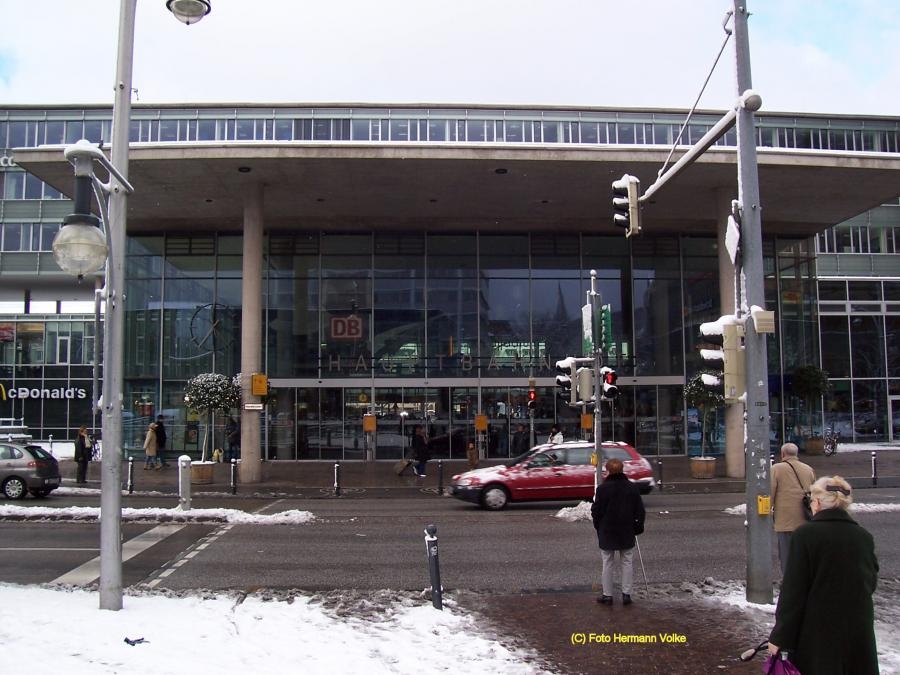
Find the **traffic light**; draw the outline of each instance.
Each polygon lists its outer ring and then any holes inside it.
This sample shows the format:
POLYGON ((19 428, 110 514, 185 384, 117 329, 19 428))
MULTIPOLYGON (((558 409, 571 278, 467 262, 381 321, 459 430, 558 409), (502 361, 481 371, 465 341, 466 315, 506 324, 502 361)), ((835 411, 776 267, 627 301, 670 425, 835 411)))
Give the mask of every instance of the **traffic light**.
POLYGON ((613 224, 626 230, 626 237, 630 237, 641 233, 640 212, 640 180, 634 176, 626 174, 620 179, 612 182, 613 224))
POLYGON ((601 307, 600 326, 601 339, 600 342, 602 350, 605 354, 611 353, 611 347, 614 341, 612 334, 612 322, 611 305, 606 304, 601 307))
POLYGON ((533 411, 536 406, 536 390, 532 388, 531 390, 530 388, 527 395, 528 399, 527 405, 529 411, 533 411))
POLYGON ((617 375, 615 371, 608 367, 604 366, 600 370, 602 381, 602 398, 605 400, 615 400, 620 393, 616 384, 617 380, 617 375))
POLYGON ((568 398, 570 405, 575 403, 577 394, 576 363, 574 357, 568 357, 564 359, 556 362, 556 370, 562 374, 556 376, 556 384, 559 389, 559 395, 563 398, 568 398))
POLYGON ((743 344, 744 326, 737 324, 724 324, 723 329, 723 371, 724 397, 726 402, 735 402, 741 399, 746 392, 745 357, 743 344))
POLYGON ((593 402, 594 390, 594 386, 593 369, 588 367, 580 367, 577 372, 577 387, 576 400, 579 404, 584 403, 590 404, 593 402))

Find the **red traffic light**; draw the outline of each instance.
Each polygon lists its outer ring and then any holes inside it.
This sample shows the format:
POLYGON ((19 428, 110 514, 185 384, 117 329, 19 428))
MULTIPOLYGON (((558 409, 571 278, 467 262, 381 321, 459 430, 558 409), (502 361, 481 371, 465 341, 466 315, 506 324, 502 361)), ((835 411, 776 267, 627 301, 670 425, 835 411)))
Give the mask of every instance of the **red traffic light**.
POLYGON ((532 389, 528 391, 528 402, 532 402, 536 400, 536 390, 532 389))
POLYGON ((604 383, 610 385, 616 385, 617 379, 617 374, 613 371, 610 370, 605 373, 603 377, 604 383))

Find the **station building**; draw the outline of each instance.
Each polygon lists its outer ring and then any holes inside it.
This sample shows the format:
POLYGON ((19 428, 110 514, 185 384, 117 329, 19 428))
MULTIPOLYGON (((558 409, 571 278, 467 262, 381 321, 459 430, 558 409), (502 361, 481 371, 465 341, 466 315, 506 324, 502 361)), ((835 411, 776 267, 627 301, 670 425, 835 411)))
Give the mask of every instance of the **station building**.
MULTIPOLYGON (((183 404, 185 382, 197 373, 240 373, 243 327, 248 321, 260 326, 259 360, 273 387, 260 418, 260 453, 267 460, 395 459, 404 452, 414 425, 426 425, 435 458, 464 458, 467 441, 477 439, 487 457, 508 457, 519 424, 541 441, 556 422, 570 439, 581 437, 580 414, 555 395, 555 361, 582 353, 582 310, 594 269, 603 304, 611 305, 614 345, 604 360, 618 372, 621 396, 603 411, 603 438, 628 441, 646 456, 696 454, 701 446, 699 415, 684 402, 683 384, 702 368, 700 325, 733 311, 734 283, 724 244, 725 222, 737 193, 736 141, 733 129, 643 207, 643 234, 628 239, 612 224, 610 183, 626 173, 638 176, 644 188, 721 118, 719 111, 696 112, 682 134, 686 110, 336 105, 331 106, 225 105, 134 106, 131 118, 130 180, 137 192, 128 198, 124 419, 125 446, 139 448, 149 419, 166 415, 173 451, 197 453, 200 420, 183 404), (525 397, 533 378, 537 393, 535 413, 529 416, 525 397), (377 433, 363 433, 364 414, 375 415, 377 433), (474 417, 488 417, 488 433, 477 436, 474 417)), ((772 443, 835 425, 848 440, 900 440, 900 153, 900 118, 761 113, 756 116, 767 308, 776 312, 776 331, 767 340, 772 443), (832 391, 811 409, 791 391, 793 368, 811 363, 827 370, 832 391)), ((91 409, 102 316, 95 297, 103 279, 75 280, 56 267, 50 246, 64 216, 71 212, 72 172, 61 147, 82 138, 99 143, 111 137, 109 106, 0 106, 0 417, 25 421, 36 438, 72 438, 79 424, 95 424, 91 409)), ((723 452, 721 422, 712 422, 708 450, 723 452)))

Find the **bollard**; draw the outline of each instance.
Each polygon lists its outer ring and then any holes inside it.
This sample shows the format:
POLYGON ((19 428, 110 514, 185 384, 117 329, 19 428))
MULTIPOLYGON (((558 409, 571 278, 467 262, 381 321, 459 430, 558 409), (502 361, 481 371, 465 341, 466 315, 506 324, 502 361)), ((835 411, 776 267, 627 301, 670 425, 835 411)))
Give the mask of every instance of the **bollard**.
POLYGON ((191 510, 191 485, 190 481, 191 475, 191 458, 187 455, 182 455, 178 457, 179 481, 179 508, 184 511, 191 510))
POLYGON ((341 494, 340 475, 340 462, 335 462, 334 467, 334 496, 338 498, 341 494))
POLYGON ((233 458, 231 461, 231 492, 233 495, 237 494, 237 460, 233 458))
POLYGON ((877 453, 873 450, 871 453, 872 477, 872 487, 877 486, 877 453))
POLYGON ((443 496, 444 492, 443 483, 443 460, 438 460, 438 485, 437 492, 438 496, 443 496))
POLYGON ((48 436, 49 442, 49 452, 52 456, 53 454, 53 436, 52 434, 48 436))
POLYGON ((432 604, 437 610, 442 610, 442 587, 440 577, 438 550, 438 543, 436 535, 436 526, 430 523, 425 530, 425 539, 430 578, 432 591, 432 604))
POLYGON ((128 494, 133 494, 134 486, 134 456, 129 456, 128 461, 128 471, 127 488, 128 494))
POLYGON ((661 492, 663 488, 663 463, 661 459, 657 459, 658 471, 659 475, 658 482, 658 487, 661 492))

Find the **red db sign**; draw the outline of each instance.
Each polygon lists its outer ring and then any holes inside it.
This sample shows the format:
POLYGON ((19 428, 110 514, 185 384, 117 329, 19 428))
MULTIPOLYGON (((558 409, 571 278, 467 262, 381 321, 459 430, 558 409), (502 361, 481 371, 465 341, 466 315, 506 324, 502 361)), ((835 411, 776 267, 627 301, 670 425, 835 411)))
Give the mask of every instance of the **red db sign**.
POLYGON ((357 340, 363 338, 363 321, 360 317, 353 315, 345 317, 331 317, 331 337, 334 339, 344 339, 357 340))

